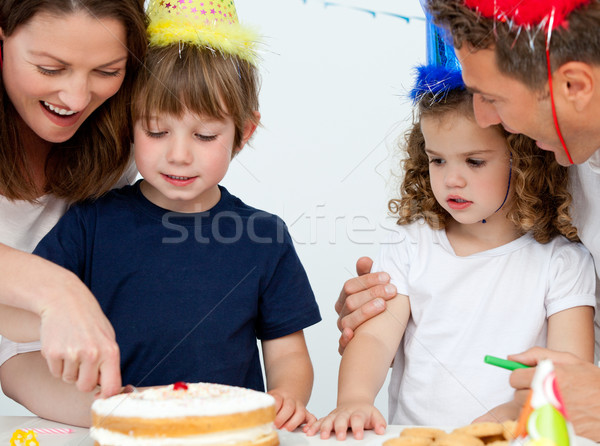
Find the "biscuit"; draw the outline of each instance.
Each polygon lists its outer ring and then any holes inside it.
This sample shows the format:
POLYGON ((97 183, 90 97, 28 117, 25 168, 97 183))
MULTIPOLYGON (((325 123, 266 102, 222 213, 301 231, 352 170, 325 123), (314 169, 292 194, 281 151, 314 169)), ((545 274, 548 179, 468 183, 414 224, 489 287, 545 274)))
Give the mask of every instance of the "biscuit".
POLYGON ((397 437, 386 440, 383 444, 383 446, 431 446, 433 439, 426 437, 421 437, 404 435, 404 436, 397 437))
POLYGON ((480 438, 460 432, 452 432, 452 433, 441 436, 436 439, 432 444, 434 446, 484 446, 484 442, 480 438))
POLYGON ((475 423, 458 428, 452 432, 458 432, 477 437, 488 437, 500 435, 501 436, 504 432, 504 428, 502 424, 493 422, 482 422, 478 423, 475 423))
POLYGON ((515 433, 517 425, 517 421, 511 420, 509 420, 502 423, 503 429, 503 435, 506 440, 511 441, 515 438, 515 433))
POLYGON ((446 432, 440 429, 427 427, 409 427, 404 429, 400 434, 401 438, 403 436, 424 437, 429 438, 433 440, 442 435, 448 434, 446 432))

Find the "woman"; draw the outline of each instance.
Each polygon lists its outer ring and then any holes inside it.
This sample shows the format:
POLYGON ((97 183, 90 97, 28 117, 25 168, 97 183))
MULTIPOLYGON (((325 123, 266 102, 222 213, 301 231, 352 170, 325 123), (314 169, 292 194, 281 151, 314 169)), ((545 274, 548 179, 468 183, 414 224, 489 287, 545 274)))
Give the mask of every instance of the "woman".
MULTIPOLYGON (((91 293, 72 273, 28 253, 56 222, 71 202, 97 197, 126 180, 133 181, 136 172, 131 169, 128 111, 127 106, 133 74, 145 54, 146 42, 143 0, 3 0, 0 9, 0 38, 2 42, 2 80, 0 87, 0 305, 0 334, 15 341, 26 342, 41 339, 42 351, 52 375, 71 383, 76 382, 79 390, 90 391, 100 384, 104 397, 120 391, 119 354, 113 330, 91 293)), ((27 354, 11 357, 1 368, 24 366, 27 354)), ((4 348, 0 353, 0 362, 18 351, 4 348)))

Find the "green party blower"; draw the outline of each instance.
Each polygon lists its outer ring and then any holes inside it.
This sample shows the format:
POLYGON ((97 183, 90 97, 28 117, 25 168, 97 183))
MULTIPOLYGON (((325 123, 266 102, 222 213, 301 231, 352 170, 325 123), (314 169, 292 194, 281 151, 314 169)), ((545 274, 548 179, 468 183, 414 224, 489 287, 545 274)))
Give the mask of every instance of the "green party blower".
POLYGON ((531 367, 521 363, 500 358, 488 355, 483 358, 485 363, 489 364, 510 370, 513 370, 523 368, 527 368, 531 367))

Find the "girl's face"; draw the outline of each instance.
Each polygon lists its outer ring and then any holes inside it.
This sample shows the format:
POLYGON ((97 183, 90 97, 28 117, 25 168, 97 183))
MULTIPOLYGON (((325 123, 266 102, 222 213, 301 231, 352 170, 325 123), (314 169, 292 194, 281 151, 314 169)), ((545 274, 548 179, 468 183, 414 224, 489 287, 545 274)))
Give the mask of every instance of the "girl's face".
MULTIPOLYGON (((177 212, 199 212, 211 209, 218 201, 221 195, 217 185, 225 176, 232 158, 234 148, 235 126, 232 118, 228 116, 222 119, 207 118, 186 111, 182 117, 167 115, 152 116, 150 120, 140 119, 134 125, 134 146, 135 160, 140 173, 144 178, 142 185, 142 191, 146 198, 158 206, 177 212)), ((248 125, 240 150, 250 137, 256 126, 248 125)))
POLYGON ((54 143, 63 142, 71 138, 84 121, 106 100, 117 92, 123 82, 128 55, 125 30, 122 23, 112 18, 95 18, 84 12, 80 12, 58 16, 43 12, 37 14, 27 23, 18 27, 9 37, 1 36, 4 41, 2 75, 7 94, 25 124, 42 139, 54 143))
POLYGON ((472 224, 506 215, 510 194, 502 207, 509 185, 510 157, 507 141, 497 128, 480 128, 475 121, 457 113, 448 113, 438 117, 427 116, 422 118, 421 125, 428 157, 431 186, 436 199, 445 210, 458 222, 464 224, 472 224))

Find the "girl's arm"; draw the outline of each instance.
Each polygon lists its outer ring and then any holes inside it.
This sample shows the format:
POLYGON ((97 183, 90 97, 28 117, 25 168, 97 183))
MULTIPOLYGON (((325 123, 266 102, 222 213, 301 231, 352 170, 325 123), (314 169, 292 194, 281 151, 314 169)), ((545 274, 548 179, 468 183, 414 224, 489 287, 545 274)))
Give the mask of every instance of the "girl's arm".
POLYGON ((119 351, 113 328, 104 315, 95 298, 75 274, 53 263, 36 256, 0 244, 0 262, 2 274, 0 278, 0 333, 8 338, 21 341, 41 339, 42 351, 52 375, 75 382, 81 391, 91 391, 100 382, 103 397, 117 393, 121 387, 119 363, 119 351))
POLYGON ((594 311, 593 307, 587 306, 580 306, 564 310, 554 314, 548 318, 547 348, 555 351, 571 353, 585 361, 593 362, 594 358, 594 311))
POLYGON ((303 423, 313 422, 316 418, 305 409, 311 394, 313 383, 313 369, 304 337, 303 331, 299 331, 283 337, 262 342, 262 348, 268 393, 275 397, 277 414, 275 420, 275 426, 280 429, 294 430, 303 423))
POLYGON ((356 330, 354 338, 344 351, 341 362, 339 375, 337 408, 327 416, 309 427, 306 434, 313 435, 320 430, 322 438, 328 438, 331 432, 335 431, 338 440, 345 440, 347 429, 351 428, 356 439, 362 439, 364 429, 374 429, 379 435, 385 431, 385 420, 379 411, 373 406, 375 398, 385 380, 391 363, 401 342, 410 314, 410 306, 408 296, 398 294, 394 299, 388 300, 386 311, 364 323, 356 330))

